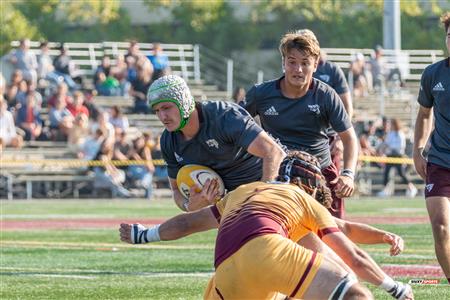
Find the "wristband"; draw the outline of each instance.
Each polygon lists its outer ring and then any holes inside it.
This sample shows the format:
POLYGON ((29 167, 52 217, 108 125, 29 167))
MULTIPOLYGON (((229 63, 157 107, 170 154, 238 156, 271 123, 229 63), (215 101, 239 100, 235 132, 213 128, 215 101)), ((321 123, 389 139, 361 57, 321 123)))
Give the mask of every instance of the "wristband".
POLYGON ((146 242, 154 242, 162 240, 160 239, 159 230, 160 224, 155 226, 154 226, 148 229, 147 228, 146 238, 146 242))
POLYGON ((395 287, 396 286, 395 282, 391 277, 387 276, 386 276, 383 281, 379 286, 379 287, 384 289, 384 290, 388 291, 395 287))
POLYGON ((354 172, 350 169, 344 169, 341 171, 341 175, 344 176, 346 176, 352 179, 353 181, 354 179, 354 172))

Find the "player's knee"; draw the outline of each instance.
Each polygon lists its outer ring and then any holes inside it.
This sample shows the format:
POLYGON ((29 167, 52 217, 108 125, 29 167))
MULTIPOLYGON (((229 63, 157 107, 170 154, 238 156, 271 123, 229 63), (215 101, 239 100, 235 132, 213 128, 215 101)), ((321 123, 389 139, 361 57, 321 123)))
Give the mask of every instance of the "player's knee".
POLYGON ((444 223, 445 222, 433 222, 432 227, 433 233, 436 238, 443 239, 448 239, 449 237, 450 232, 449 231, 449 225, 444 223))
POLYGON ((354 283, 345 294, 343 299, 346 300, 363 300, 370 299, 370 300, 374 299, 373 296, 369 290, 365 287, 358 283, 354 283))

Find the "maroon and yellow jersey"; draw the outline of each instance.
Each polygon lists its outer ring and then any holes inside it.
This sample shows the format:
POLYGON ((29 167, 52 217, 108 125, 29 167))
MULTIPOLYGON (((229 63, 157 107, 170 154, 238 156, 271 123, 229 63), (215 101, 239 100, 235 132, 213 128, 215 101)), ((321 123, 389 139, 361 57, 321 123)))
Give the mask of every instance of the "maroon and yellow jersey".
POLYGON ((336 224, 331 215, 322 205, 300 188, 294 184, 254 182, 249 184, 243 185, 226 195, 224 199, 211 208, 213 213, 220 222, 219 230, 216 242, 215 259, 216 268, 226 259, 238 250, 247 242, 256 237, 266 234, 279 234, 296 242, 302 237, 310 232, 316 233, 320 237, 328 233, 339 231, 336 224))

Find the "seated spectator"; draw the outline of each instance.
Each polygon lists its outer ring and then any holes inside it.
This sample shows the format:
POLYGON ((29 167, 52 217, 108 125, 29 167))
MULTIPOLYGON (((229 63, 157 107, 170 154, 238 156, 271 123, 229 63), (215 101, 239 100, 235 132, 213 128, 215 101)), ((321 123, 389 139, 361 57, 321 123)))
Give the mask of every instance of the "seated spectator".
POLYGON ((94 89, 90 90, 87 90, 84 95, 84 105, 88 110, 90 119, 95 120, 96 120, 100 111, 99 107, 95 104, 95 97, 97 94, 96 90, 94 89))
POLYGON ((386 66, 386 63, 383 56, 383 48, 379 45, 377 45, 374 51, 374 55, 370 60, 368 65, 370 69, 372 80, 372 88, 376 91, 380 91, 384 85, 385 83, 385 79, 388 72, 388 70, 386 66))
POLYGON ((111 75, 107 76, 102 72, 97 73, 98 79, 96 86, 95 84, 96 90, 97 90, 99 95, 104 96, 120 96, 122 92, 121 90, 119 81, 114 77, 111 75))
POLYGON ((73 94, 73 102, 68 104, 67 108, 71 113, 73 117, 78 116, 76 115, 82 114, 88 117, 89 117, 89 112, 88 108, 84 105, 84 94, 80 91, 75 91, 73 94))
POLYGON ((50 109, 49 114, 50 127, 52 138, 53 140, 62 141, 66 141, 73 124, 73 117, 71 113, 67 108, 65 102, 61 98, 57 98, 55 106, 50 109))
POLYGON ((49 82, 53 84, 58 84, 60 80, 58 79, 60 78, 54 71, 53 61, 49 53, 48 42, 45 41, 40 43, 40 54, 38 57, 38 78, 40 81, 39 86, 47 86, 49 82))
POLYGON ((76 114, 73 124, 72 128, 69 132, 68 137, 68 147, 71 152, 76 154, 82 151, 82 147, 86 140, 89 136, 89 127, 88 129, 89 121, 87 115, 81 113, 77 115, 76 114))
POLYGON ((148 57, 154 68, 153 80, 155 80, 170 73, 169 60, 168 56, 164 53, 162 47, 160 43, 154 43, 153 46, 153 55, 146 56, 148 57))
MULTIPOLYGON (((161 149, 160 140, 160 135, 155 138, 154 143, 155 143, 153 148, 152 149, 151 153, 154 160, 163 160, 161 149)), ((157 178, 166 178, 168 177, 168 173, 167 166, 164 162, 163 164, 159 164, 155 165, 155 169, 154 176, 157 178)))
MULTIPOLYGON (((391 120, 391 129, 386 136, 386 138, 382 146, 383 152, 387 157, 400 158, 405 156, 406 141, 405 134, 403 133, 401 124, 398 119, 395 118, 391 120)), ((397 170, 397 174, 401 177, 403 183, 408 185, 408 189, 406 192, 406 196, 415 197, 417 193, 417 189, 405 173, 404 165, 400 164, 387 163, 385 167, 384 174, 384 189, 378 193, 378 196, 388 196, 392 194, 388 187, 388 184, 390 180, 390 172, 391 168, 395 168, 397 170)))
POLYGON ((16 133, 16 130, 12 113, 7 110, 7 104, 4 99, 2 94, 0 94, 0 149, 10 146, 16 148, 21 148, 23 143, 22 137, 16 133))
POLYGON ((368 95, 368 89, 365 65, 365 59, 363 53, 357 53, 355 57, 350 66, 350 70, 353 81, 353 92, 356 97, 360 97, 368 95))
POLYGON ((130 165, 127 170, 127 177, 137 186, 145 188, 145 198, 151 199, 152 193, 152 179, 155 168, 152 161, 151 151, 146 147, 144 138, 141 136, 133 140, 133 146, 129 152, 128 157, 132 160, 145 160, 144 164, 134 165, 130 165))
POLYGON ((232 100, 236 103, 239 104, 241 102, 245 100, 246 92, 244 88, 242 87, 237 87, 234 91, 232 96, 232 100))
POLYGON ((62 83, 59 83, 56 93, 52 95, 48 101, 47 106, 49 107, 53 107, 58 99, 61 99, 64 103, 65 101, 66 106, 72 103, 73 101, 73 99, 69 96, 68 91, 68 87, 66 83, 64 82, 60 82, 62 83))
POLYGON ((29 39, 21 39, 20 42, 19 48, 12 51, 8 56, 9 60, 15 67, 21 71, 24 79, 33 82, 35 85, 37 82, 37 70, 38 66, 36 56, 33 52, 29 50, 30 46, 30 42, 29 39))
POLYGON ((96 133, 97 129, 101 129, 104 134, 105 138, 105 142, 104 143, 106 148, 110 149, 114 149, 113 148, 115 140, 115 131, 114 127, 109 121, 109 114, 106 112, 100 112, 97 117, 97 121, 93 123, 91 127, 91 134, 96 133))
POLYGON ((101 129, 97 129, 92 136, 87 136, 83 144, 82 145, 80 150, 77 155, 78 158, 88 161, 89 160, 94 160, 100 152, 105 136, 102 130, 101 129))
POLYGON ((77 73, 75 65, 70 56, 68 55, 66 46, 63 43, 60 47, 60 54, 54 59, 53 63, 54 69, 55 67, 55 72, 58 76, 62 76, 65 82, 71 90, 79 89, 79 85, 75 82, 75 78, 76 79, 81 82, 81 79, 77 73))
POLYGON ((139 48, 139 45, 137 41, 136 40, 132 40, 134 41, 131 41, 129 47, 125 56, 125 60, 126 59, 129 57, 133 57, 135 62, 139 59, 139 57, 143 56, 139 48))
POLYGON ((131 84, 130 94, 134 99, 134 113, 141 113, 148 114, 150 111, 147 101, 146 96, 148 89, 152 82, 153 68, 150 62, 144 57, 137 63, 137 78, 131 84))
MULTIPOLYGON (((127 161, 128 159, 128 153, 130 153, 132 147, 128 141, 127 137, 127 133, 125 131, 121 131, 119 130, 116 135, 116 141, 114 145, 114 149, 113 158, 114 160, 127 161)), ((118 167, 121 168, 127 168, 125 167, 118 167)))
POLYGON ((128 68, 124 55, 120 54, 116 57, 116 64, 113 66, 111 71, 114 77, 119 81, 121 92, 120 96, 128 97, 130 88, 131 86, 130 82, 128 80, 128 68))
POLYGON ((94 85, 95 83, 96 87, 99 82, 99 74, 102 73, 107 77, 111 75, 111 61, 109 56, 105 55, 106 56, 103 56, 101 61, 101 65, 97 67, 97 69, 94 75, 94 85))
POLYGON ((133 56, 129 56, 125 58, 125 61, 127 65, 127 81, 131 83, 137 79, 136 61, 134 57, 133 56))
POLYGON ((25 105, 20 106, 17 112, 16 119, 16 123, 18 127, 25 131, 25 140, 27 141, 40 139, 42 134, 42 126, 43 122, 40 116, 39 109, 36 104, 36 98, 33 93, 27 94, 27 101, 25 105))
POLYGON ((25 80, 24 80, 22 75, 22 71, 16 69, 11 75, 10 83, 6 86, 5 93, 5 99, 8 103, 8 107, 12 107, 16 106, 16 97, 19 92, 25 92, 27 88, 25 80))
POLYGON ((28 94, 33 93, 35 97, 37 106, 40 107, 42 106, 42 95, 37 91, 36 90, 36 84, 31 81, 25 80, 25 85, 26 89, 24 90, 19 91, 16 96, 16 106, 17 104, 24 105, 26 102, 26 98, 28 94))
POLYGON ((123 114, 120 108, 116 105, 111 108, 111 111, 109 121, 114 127, 119 128, 123 131, 125 131, 129 128, 129 124, 127 116, 123 114))

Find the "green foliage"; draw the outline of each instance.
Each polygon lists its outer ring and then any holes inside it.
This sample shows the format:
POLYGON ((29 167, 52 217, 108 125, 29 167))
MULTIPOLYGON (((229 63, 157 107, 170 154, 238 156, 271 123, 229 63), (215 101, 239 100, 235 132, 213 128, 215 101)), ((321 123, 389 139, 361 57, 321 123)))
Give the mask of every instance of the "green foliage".
POLYGON ((26 17, 19 11, 15 9, 10 2, 4 1, 0 1, 0 16, 1 20, 0 24, 1 28, 0 33, 0 55, 6 53, 10 49, 9 46, 10 41, 19 39, 23 38, 38 39, 42 36, 41 35, 37 27, 30 23, 26 17))

